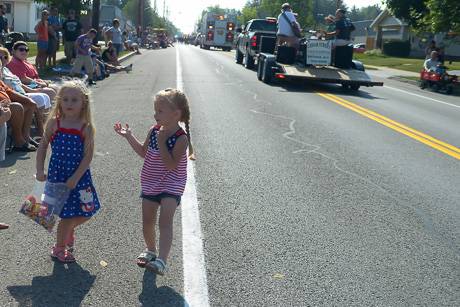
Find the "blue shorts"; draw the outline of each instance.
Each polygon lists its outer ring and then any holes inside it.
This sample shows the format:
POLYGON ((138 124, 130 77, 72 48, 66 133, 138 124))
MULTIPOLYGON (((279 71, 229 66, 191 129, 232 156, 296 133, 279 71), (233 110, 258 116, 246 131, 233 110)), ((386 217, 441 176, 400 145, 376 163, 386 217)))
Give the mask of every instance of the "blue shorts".
POLYGON ((44 50, 48 51, 48 41, 43 41, 39 40, 38 42, 37 40, 37 48, 41 50, 44 50))
POLYGON ((140 198, 144 199, 161 204, 161 200, 165 198, 172 198, 176 200, 177 202, 177 206, 179 206, 181 201, 181 196, 168 193, 162 193, 155 195, 147 195, 143 193, 142 192, 140 198))

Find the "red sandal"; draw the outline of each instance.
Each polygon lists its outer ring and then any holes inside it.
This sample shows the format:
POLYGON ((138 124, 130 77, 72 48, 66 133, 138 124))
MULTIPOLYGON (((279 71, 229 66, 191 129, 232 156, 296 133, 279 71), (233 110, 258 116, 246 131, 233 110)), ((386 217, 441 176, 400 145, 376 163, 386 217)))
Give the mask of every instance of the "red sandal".
POLYGON ((73 230, 72 232, 68 237, 65 243, 66 247, 67 247, 67 251, 71 253, 74 253, 75 249, 74 247, 75 243, 75 235, 73 230))
POLYGON ((59 262, 66 263, 72 263, 76 261, 76 260, 72 254, 72 253, 65 249, 67 248, 63 247, 57 247, 56 245, 52 247, 51 257, 54 259, 58 260, 59 262))

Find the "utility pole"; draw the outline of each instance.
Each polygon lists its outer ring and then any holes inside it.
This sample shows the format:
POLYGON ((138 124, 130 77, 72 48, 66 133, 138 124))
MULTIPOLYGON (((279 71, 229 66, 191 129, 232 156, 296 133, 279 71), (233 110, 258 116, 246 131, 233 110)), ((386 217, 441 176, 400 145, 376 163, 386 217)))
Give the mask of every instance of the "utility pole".
POLYGON ((137 27, 138 31, 138 37, 142 33, 144 21, 144 12, 145 0, 138 0, 138 21, 137 27))
POLYGON ((163 3, 163 19, 165 20, 166 5, 166 0, 164 0, 163 3))
MULTIPOLYGON (((99 31, 99 27, 100 11, 100 0, 93 0, 92 9, 92 28, 97 29, 95 30, 99 31)), ((94 40, 96 44, 98 40, 98 35, 97 34, 95 39, 94 40)))

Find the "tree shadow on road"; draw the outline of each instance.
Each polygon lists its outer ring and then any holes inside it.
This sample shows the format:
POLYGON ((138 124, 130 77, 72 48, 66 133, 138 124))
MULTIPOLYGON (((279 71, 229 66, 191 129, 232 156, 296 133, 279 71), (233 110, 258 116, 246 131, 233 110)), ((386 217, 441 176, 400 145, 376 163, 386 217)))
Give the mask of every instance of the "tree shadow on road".
POLYGON ((31 285, 23 286, 12 286, 6 287, 12 296, 13 296, 20 307, 30 306, 35 307, 59 307, 63 306, 70 307, 80 307, 83 300, 91 288, 96 278, 95 275, 91 275, 88 271, 82 268, 79 264, 75 263, 66 265, 56 262, 55 261, 52 274, 48 276, 38 276, 33 278, 31 285))
POLYGON ((145 307, 161 306, 167 307, 171 307, 175 306, 179 307, 183 307, 185 301, 181 294, 177 293, 174 289, 164 286, 158 288, 156 284, 156 275, 146 270, 143 277, 143 286, 142 291, 139 296, 139 300, 140 306, 145 307))

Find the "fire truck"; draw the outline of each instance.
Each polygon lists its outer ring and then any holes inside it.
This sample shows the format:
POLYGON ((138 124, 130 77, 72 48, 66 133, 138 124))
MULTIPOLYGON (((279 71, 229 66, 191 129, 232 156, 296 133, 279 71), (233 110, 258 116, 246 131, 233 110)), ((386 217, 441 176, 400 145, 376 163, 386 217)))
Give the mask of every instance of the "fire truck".
POLYGON ((208 12, 203 15, 202 22, 200 30, 201 33, 200 38, 200 48, 209 50, 212 47, 220 48, 225 51, 230 51, 232 48, 235 35, 236 25, 236 16, 223 14, 221 15, 208 12))

